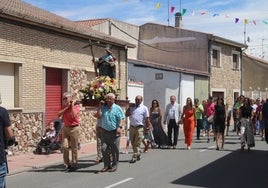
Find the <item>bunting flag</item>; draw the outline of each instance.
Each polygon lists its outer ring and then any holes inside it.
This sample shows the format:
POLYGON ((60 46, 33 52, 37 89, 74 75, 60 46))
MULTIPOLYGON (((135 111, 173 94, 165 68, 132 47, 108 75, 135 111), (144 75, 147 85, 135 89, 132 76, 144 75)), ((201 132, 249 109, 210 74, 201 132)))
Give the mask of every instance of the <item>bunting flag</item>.
POLYGON ((256 21, 254 20, 253 19, 253 24, 256 25, 256 21))
POLYGON ((172 14, 174 12, 175 8, 176 7, 172 6, 170 8, 170 13, 172 14))
POLYGON ((182 16, 186 13, 187 9, 183 8, 182 12, 182 16))
POLYGON ((199 13, 202 15, 205 15, 207 13, 204 11, 199 13))
POLYGON ((155 6, 156 9, 159 9, 161 6, 160 2, 159 4, 158 2, 155 6))
POLYGON ((192 16, 195 16, 195 11, 193 11, 192 14, 192 16))
POLYGON ((263 23, 267 25, 268 25, 268 21, 267 20, 263 20, 263 23))
POLYGON ((244 24, 248 24, 248 19, 244 19, 244 24))
POLYGON ((219 16, 219 15, 220 14, 216 13, 212 15, 214 16, 212 17, 219 16))
POLYGON ((240 18, 235 18, 235 23, 238 23, 239 19, 240 18))

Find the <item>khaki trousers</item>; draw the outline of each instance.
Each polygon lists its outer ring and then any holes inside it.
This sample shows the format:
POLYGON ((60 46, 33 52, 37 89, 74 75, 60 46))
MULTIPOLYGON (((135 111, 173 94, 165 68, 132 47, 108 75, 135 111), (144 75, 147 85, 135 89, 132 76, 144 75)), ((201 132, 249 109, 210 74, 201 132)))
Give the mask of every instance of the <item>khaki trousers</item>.
POLYGON ((142 140, 144 132, 144 130, 143 126, 137 126, 139 127, 131 126, 130 125, 129 131, 130 141, 132 145, 133 150, 133 154, 132 158, 135 159, 137 159, 137 156, 141 155, 140 154, 140 147, 142 140))
POLYGON ((68 126, 64 126, 62 130, 62 138, 63 156, 64 164, 66 165, 70 165, 69 153, 69 149, 71 148, 72 158, 72 166, 75 167, 77 166, 78 156, 78 147, 77 149, 79 137, 80 126, 73 126, 75 127, 68 126))

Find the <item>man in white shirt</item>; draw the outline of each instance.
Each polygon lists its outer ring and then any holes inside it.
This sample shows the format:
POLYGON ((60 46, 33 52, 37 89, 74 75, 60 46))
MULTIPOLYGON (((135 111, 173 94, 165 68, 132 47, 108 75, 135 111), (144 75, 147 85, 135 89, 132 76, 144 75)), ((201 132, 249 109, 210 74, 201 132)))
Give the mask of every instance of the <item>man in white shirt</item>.
POLYGON ((168 148, 170 149, 172 146, 174 150, 175 149, 176 149, 179 132, 179 124, 181 112, 181 108, 180 104, 176 103, 176 98, 173 94, 171 97, 170 95, 170 102, 166 107, 164 117, 164 124, 167 124, 168 128, 168 148), (172 139, 172 132, 173 134, 173 142, 172 139))
POLYGON ((148 108, 144 105, 142 104, 142 100, 143 100, 142 96, 138 95, 135 99, 135 104, 131 105, 127 110, 126 112, 126 116, 129 117, 130 122, 129 133, 130 137, 130 141, 132 145, 133 151, 132 159, 131 159, 130 163, 135 163, 135 162, 140 160, 140 147, 144 133, 144 131, 145 131, 152 127, 152 126, 149 119, 149 113, 148 108))

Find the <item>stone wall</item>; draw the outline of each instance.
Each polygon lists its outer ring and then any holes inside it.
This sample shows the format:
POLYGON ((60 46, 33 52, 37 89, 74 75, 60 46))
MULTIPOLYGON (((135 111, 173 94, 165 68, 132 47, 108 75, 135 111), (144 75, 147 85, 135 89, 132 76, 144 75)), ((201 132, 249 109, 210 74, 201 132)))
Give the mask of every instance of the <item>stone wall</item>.
MULTIPOLYGON (((10 113, 11 126, 17 141, 18 141, 18 146, 11 146, 8 150, 8 155, 15 155, 24 153, 33 152, 40 141, 42 136, 44 132, 43 121, 43 113, 10 113)), ((85 143, 92 142, 96 140, 95 128, 96 122, 96 118, 93 117, 93 109, 85 109, 80 112, 81 122, 80 142, 85 143)))

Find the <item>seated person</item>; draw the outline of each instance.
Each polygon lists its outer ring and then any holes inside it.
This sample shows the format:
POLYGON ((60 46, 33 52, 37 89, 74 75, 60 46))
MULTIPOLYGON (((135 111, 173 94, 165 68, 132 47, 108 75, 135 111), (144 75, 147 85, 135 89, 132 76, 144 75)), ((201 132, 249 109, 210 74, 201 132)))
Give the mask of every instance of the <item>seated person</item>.
POLYGON ((46 128, 46 131, 42 138, 44 140, 50 141, 51 143, 52 139, 56 136, 56 131, 54 126, 54 122, 52 121, 51 121, 46 128))

